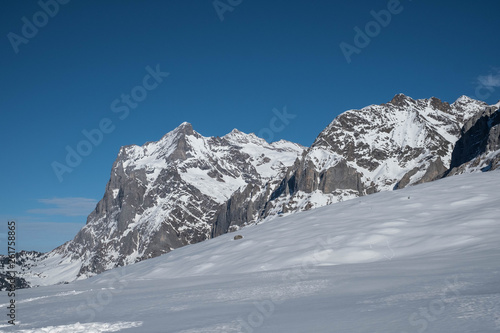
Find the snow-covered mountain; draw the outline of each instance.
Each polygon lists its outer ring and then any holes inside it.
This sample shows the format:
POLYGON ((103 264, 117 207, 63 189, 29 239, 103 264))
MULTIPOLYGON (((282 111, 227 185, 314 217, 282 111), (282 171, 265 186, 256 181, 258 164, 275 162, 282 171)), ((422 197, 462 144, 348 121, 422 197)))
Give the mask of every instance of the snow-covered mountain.
MULTIPOLYGON (((435 98, 415 100, 402 94, 397 94, 389 103, 380 105, 371 105, 360 110, 349 110, 339 115, 321 132, 312 145, 287 173, 277 190, 263 200, 265 207, 261 207, 260 219, 279 213, 290 213, 322 206, 352 198, 385 190, 400 189, 406 186, 435 180, 445 174, 449 167, 454 146, 461 134, 461 129, 465 123, 487 107, 486 103, 463 96, 451 104, 435 98)), ((238 222, 242 225, 250 221, 238 222)), ((260 217, 253 216, 254 221, 260 217)))
MULTIPOLYGON (((339 201, 338 196, 328 194, 336 190, 349 195, 363 195, 433 180, 446 171, 450 163, 453 146, 458 139, 463 123, 484 108, 486 104, 463 96, 451 105, 436 98, 418 100, 399 94, 394 97, 391 102, 381 105, 372 105, 359 110, 350 110, 337 117, 317 138, 301 162, 289 176, 293 183, 294 192, 285 191, 285 195, 291 196, 291 201, 303 201, 303 197, 319 196, 317 192, 329 202, 339 201)), ((308 199, 307 204, 312 205, 308 199)))
MULTIPOLYGON (((88 218, 86 226, 70 241, 38 259, 23 277, 32 285, 43 285, 67 282, 88 277, 119 266, 123 266, 160 255, 185 245, 192 244, 236 230, 243 226, 381 191, 397 189, 434 180, 448 173, 452 160, 459 161, 457 152, 453 153, 455 142, 461 139, 465 148, 484 138, 470 132, 477 128, 492 137, 498 134, 497 105, 489 107, 484 103, 463 96, 451 104, 435 98, 416 100, 399 93, 387 104, 369 106, 359 110, 349 110, 339 115, 319 135, 310 148, 285 141, 270 143, 251 134, 246 134, 236 130, 222 137, 205 137, 194 131, 190 123, 184 123, 157 142, 150 142, 143 145, 122 147, 112 168, 111 176, 102 199, 88 218), (478 139, 463 139, 467 136, 478 139)), ((474 158, 482 158, 483 153, 492 154, 498 149, 498 141, 487 140, 486 149, 478 151, 474 158)))
POLYGON ((214 220, 219 207, 227 201, 235 191, 247 184, 257 187, 265 187, 269 181, 281 177, 303 151, 305 147, 285 141, 279 141, 270 144, 252 134, 246 134, 236 130, 222 137, 205 137, 194 131, 190 123, 184 123, 156 142, 149 142, 141 146, 130 146, 122 147, 112 168, 111 176, 102 199, 87 219, 87 223, 74 239, 46 255, 26 278, 34 285, 58 283, 91 276, 112 268, 129 264, 166 253, 175 248, 205 240, 211 237, 214 220))
MULTIPOLYGON (((298 333, 309 332, 404 333, 427 332, 452 333, 472 332, 491 333, 500 331, 500 254, 498 241, 500 237, 500 200, 498 194, 500 171, 455 176, 397 191, 388 191, 292 215, 239 230, 242 239, 234 240, 234 233, 178 249, 158 257, 108 271, 92 278, 67 284, 21 290, 17 293, 18 325, 13 327, 5 322, 0 323, 0 331, 26 333, 150 332, 187 333, 298 333)), ((0 306, 5 309, 8 305, 6 297, 0 306)))

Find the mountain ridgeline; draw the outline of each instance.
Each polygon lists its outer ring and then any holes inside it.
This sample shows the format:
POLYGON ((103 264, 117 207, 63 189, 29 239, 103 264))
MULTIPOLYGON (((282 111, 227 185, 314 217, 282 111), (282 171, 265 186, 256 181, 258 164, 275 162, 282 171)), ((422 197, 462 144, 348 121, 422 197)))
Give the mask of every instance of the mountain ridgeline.
POLYGON ((30 263, 30 270, 22 276, 32 285, 46 285, 86 278, 118 266, 123 266, 164 254, 176 248, 195 243, 238 229, 246 225, 382 191, 394 190, 466 172, 495 170, 500 164, 500 127, 499 104, 491 105, 463 96, 451 104, 435 98, 415 100, 400 93, 386 104, 369 106, 359 110, 349 110, 336 117, 318 136, 309 148, 283 140, 269 143, 253 134, 246 134, 236 130, 222 137, 204 137, 195 131, 189 123, 184 123, 156 142, 122 147, 112 167, 111 176, 102 199, 87 219, 87 223, 72 240, 30 263))

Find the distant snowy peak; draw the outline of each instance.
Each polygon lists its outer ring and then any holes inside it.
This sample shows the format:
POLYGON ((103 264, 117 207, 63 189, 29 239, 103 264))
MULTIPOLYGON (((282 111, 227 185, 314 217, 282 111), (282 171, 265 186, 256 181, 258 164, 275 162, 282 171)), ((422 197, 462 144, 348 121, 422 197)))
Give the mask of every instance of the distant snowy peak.
POLYGON ((296 152, 300 152, 305 149, 302 145, 285 140, 281 140, 269 143, 264 139, 257 136, 253 133, 247 134, 234 128, 231 132, 223 136, 222 138, 228 141, 232 144, 240 146, 249 144, 261 147, 265 149, 276 150, 283 150, 296 152))
POLYGON ((469 104, 482 105, 486 105, 488 104, 483 101, 477 100, 465 95, 461 95, 452 105, 462 104, 463 105, 469 104))
POLYGON ((389 103, 393 105, 399 106, 403 107, 410 106, 415 103, 415 100, 408 96, 402 93, 398 93, 400 94, 396 94, 389 103))
POLYGON ((253 133, 247 134, 235 129, 221 138, 215 137, 204 137, 194 130, 190 123, 184 122, 175 129, 164 136, 157 142, 149 142, 141 146, 134 145, 122 147, 118 158, 124 161, 123 167, 135 166, 135 168, 148 167, 153 160, 165 162, 160 166, 166 167, 169 162, 174 162, 181 163, 194 158, 202 158, 200 159, 222 157, 229 152, 232 153, 232 148, 237 149, 241 148, 252 157, 263 155, 271 151, 288 152, 298 156, 306 147, 285 140, 269 143, 263 139, 258 137, 253 133))
POLYGON ((414 99, 402 93, 400 93, 395 95, 391 101, 388 104, 405 107, 417 104, 425 103, 429 103, 429 102, 435 106, 444 105, 446 109, 450 106, 464 105, 472 107, 478 106, 487 106, 487 103, 482 101, 476 100, 465 95, 461 95, 456 101, 451 104, 447 102, 442 101, 438 98, 433 96, 427 99, 414 99))
POLYGON ((478 110, 483 110, 488 107, 488 104, 482 101, 476 100, 464 95, 460 97, 451 105, 462 125, 463 125, 474 116, 478 113, 478 110))
POLYGON ((136 167, 143 167, 148 165, 154 159, 166 162, 178 160, 184 160, 188 157, 187 152, 194 149, 201 143, 203 144, 204 138, 198 133, 194 131, 190 123, 184 122, 175 129, 169 132, 156 142, 148 142, 141 146, 133 145, 122 147, 119 153, 118 159, 125 162, 124 167, 135 164, 136 167))
POLYGON ((275 176, 285 167, 292 165, 295 160, 303 152, 304 147, 284 140, 270 144, 253 134, 247 134, 235 129, 223 137, 205 137, 194 131, 191 124, 185 122, 156 142, 149 142, 141 146, 128 146, 122 148, 117 160, 121 165, 125 173, 130 174, 138 170, 145 170, 149 188, 153 188, 154 183, 161 173, 169 170, 177 172, 184 182, 195 187, 204 194, 221 203, 228 199, 230 195, 240 187, 250 182, 258 182, 259 178, 269 179, 275 176))
POLYGON ((258 137, 253 133, 247 134, 237 129, 233 129, 231 132, 223 136, 222 138, 225 139, 233 144, 244 144, 251 143, 263 146, 268 146, 269 144, 263 139, 258 137))

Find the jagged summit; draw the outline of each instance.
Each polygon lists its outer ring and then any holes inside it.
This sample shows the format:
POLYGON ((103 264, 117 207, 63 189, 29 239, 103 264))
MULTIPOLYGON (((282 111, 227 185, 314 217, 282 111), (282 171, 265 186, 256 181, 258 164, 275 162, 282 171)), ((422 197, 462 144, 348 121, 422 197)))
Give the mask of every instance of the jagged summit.
POLYGON ((193 128, 192 124, 188 122, 183 122, 177 127, 173 130, 167 133, 164 137, 168 137, 170 136, 182 134, 185 135, 200 135, 200 134, 196 132, 193 128))
POLYGON ((488 106, 485 102, 477 100, 465 95, 462 95, 458 98, 451 104, 438 98, 433 96, 427 99, 414 99, 402 93, 398 93, 393 97, 389 103, 396 106, 404 107, 409 106, 415 103, 419 103, 426 102, 434 105, 435 106, 445 106, 444 109, 448 109, 448 106, 457 105, 459 104, 464 105, 470 104, 488 106))
POLYGON ((245 133, 241 131, 236 128, 235 128, 229 133, 227 134, 236 134, 234 135, 239 134, 245 134, 245 133))
POLYGON ((454 102, 450 105, 454 105, 457 107, 462 107, 468 108, 478 106, 478 105, 484 107, 488 106, 488 104, 483 101, 477 100, 465 95, 462 95, 454 102))
POLYGON ((400 93, 398 94, 396 94, 389 103, 399 106, 405 106, 414 101, 411 97, 404 95, 406 94, 400 93))
POLYGON ((454 103, 468 103, 470 102, 477 101, 475 100, 470 97, 465 95, 461 95, 459 98, 458 97, 454 103))
POLYGON ((259 137, 253 133, 247 134, 243 132, 236 129, 233 129, 231 132, 223 136, 222 138, 236 145, 242 145, 247 146, 247 150, 252 145, 259 146, 271 150, 283 150, 294 151, 306 149, 302 145, 298 144, 282 139, 281 140, 269 143, 264 139, 259 137))
POLYGON ((223 136, 222 138, 234 143, 248 143, 253 142, 259 145, 264 145, 264 147, 267 143, 264 139, 257 137, 254 133, 250 133, 248 134, 241 131, 235 128, 229 133, 223 136))

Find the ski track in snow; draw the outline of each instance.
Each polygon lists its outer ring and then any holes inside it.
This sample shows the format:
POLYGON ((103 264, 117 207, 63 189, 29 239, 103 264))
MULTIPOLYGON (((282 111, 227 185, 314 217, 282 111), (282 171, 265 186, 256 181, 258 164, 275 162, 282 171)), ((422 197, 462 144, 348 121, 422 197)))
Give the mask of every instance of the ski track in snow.
POLYGON ((115 323, 78 323, 67 325, 54 326, 42 327, 34 329, 22 329, 15 332, 21 333, 87 333, 94 333, 117 332, 129 328, 139 327, 143 324, 140 322, 119 322, 115 323))

